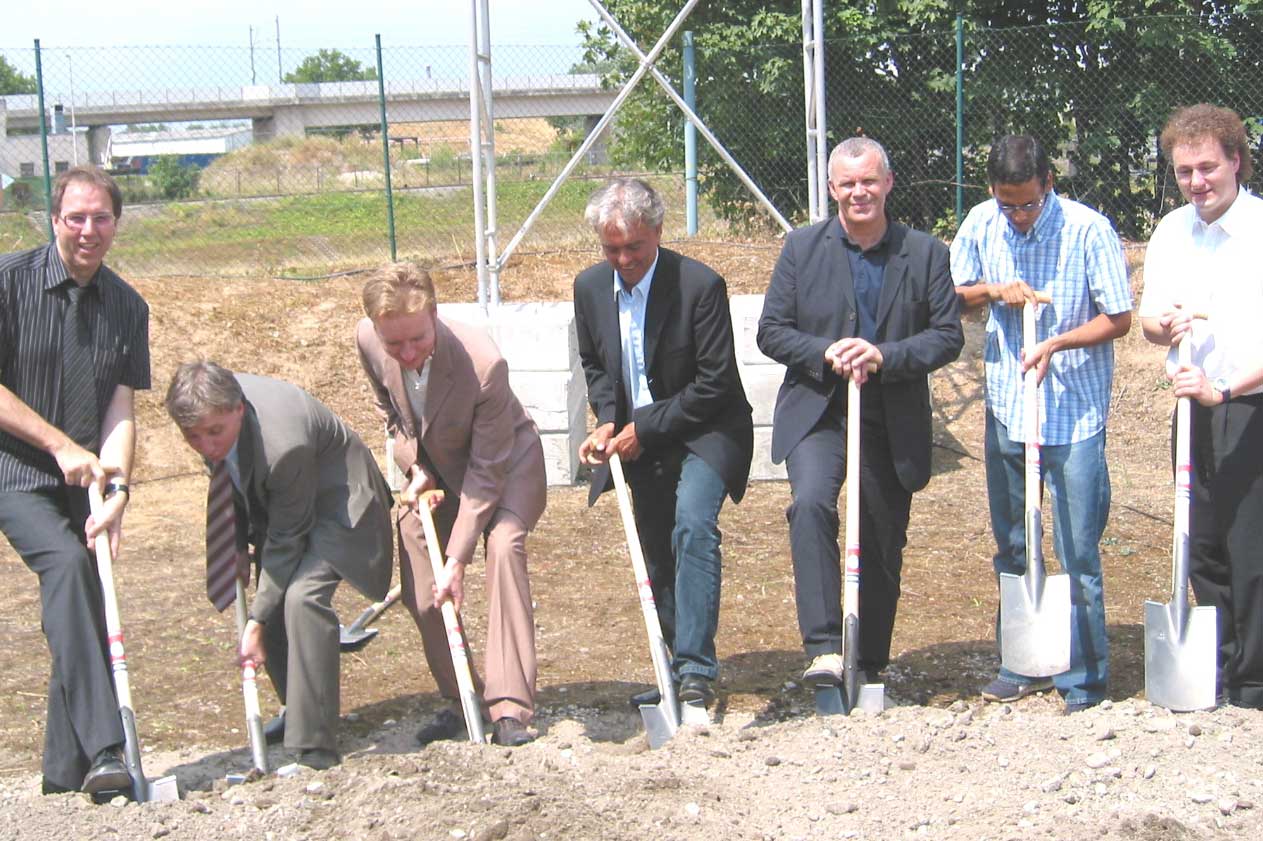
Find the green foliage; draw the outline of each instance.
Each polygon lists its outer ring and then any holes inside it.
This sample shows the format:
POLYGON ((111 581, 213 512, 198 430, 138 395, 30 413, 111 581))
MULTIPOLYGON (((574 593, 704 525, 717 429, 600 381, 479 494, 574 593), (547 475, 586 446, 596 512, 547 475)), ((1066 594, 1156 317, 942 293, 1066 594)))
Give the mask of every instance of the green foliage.
POLYGON ((36 93, 37 89, 35 78, 22 73, 7 60, 4 56, 0 56, 0 95, 27 94, 36 93))
POLYGON ((287 83, 311 83, 377 80, 376 69, 371 67, 366 68, 358 61, 351 58, 337 49, 320 49, 317 54, 306 56, 294 71, 285 74, 282 79, 287 83))
MULTIPOLYGON (((870 0, 841 0, 825 7, 828 146, 859 132, 886 145, 898 180, 890 208, 900 219, 927 229, 950 213, 955 200, 955 14, 959 7, 965 22, 964 86, 967 205, 985 198, 985 157, 992 138, 1007 132, 1029 132, 1041 138, 1058 160, 1058 189, 1105 211, 1125 235, 1144 236, 1163 209, 1161 188, 1136 176, 1151 170, 1156 134, 1173 106, 1203 100, 1229 105, 1246 117, 1259 116, 1257 82, 1263 75, 1263 3, 1216 0, 981 0, 905 0, 879 3, 877 15, 870 0)), ((698 114, 781 211, 798 222, 805 218, 807 200, 800 12, 798 5, 762 0, 729 0, 697 6, 686 26, 696 32, 698 114)), ((610 155, 619 166, 677 171, 683 166, 682 115, 648 78, 622 107, 610 155)), ((722 217, 741 223, 750 221, 752 197, 707 145, 699 142, 701 185, 722 217)), ((648 51, 679 9, 676 0, 609 0, 607 7, 642 48, 648 51)), ((604 26, 581 24, 589 66, 613 66, 605 81, 616 86, 633 73, 637 63, 604 26)), ((682 71, 678 36, 663 53, 657 66, 680 90, 682 71)))
POLYGON ((191 164, 187 165, 181 164, 177 156, 165 155, 157 158, 148 170, 149 180, 163 198, 170 199, 179 199, 193 197, 197 192, 200 170, 196 165, 191 164))

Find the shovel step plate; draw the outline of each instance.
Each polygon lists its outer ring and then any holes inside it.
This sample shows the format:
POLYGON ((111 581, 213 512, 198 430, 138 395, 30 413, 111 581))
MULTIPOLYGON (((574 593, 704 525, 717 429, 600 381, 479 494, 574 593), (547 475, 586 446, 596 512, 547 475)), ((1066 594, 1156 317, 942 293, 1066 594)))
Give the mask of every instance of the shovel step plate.
POLYGON ((1189 609, 1182 635, 1174 619, 1171 603, 1145 602, 1145 696, 1151 703, 1178 712, 1210 709, 1216 705, 1216 676, 1218 649, 1216 607, 1201 606, 1189 609))
POLYGON ((1042 594, 1033 594, 1027 589, 1025 576, 1001 573, 999 577, 1001 658, 1003 667, 1014 673, 1029 677, 1049 677, 1066 672, 1070 668, 1071 606, 1069 575, 1063 574, 1046 576, 1042 594))

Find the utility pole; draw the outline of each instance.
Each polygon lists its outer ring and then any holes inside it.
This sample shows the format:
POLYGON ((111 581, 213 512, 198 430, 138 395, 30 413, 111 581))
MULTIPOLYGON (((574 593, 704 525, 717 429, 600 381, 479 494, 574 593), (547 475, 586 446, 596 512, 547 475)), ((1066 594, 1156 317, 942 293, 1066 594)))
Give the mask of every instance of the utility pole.
POLYGON ((279 20, 279 14, 275 19, 277 56, 278 78, 278 84, 283 84, 282 59, 279 20))

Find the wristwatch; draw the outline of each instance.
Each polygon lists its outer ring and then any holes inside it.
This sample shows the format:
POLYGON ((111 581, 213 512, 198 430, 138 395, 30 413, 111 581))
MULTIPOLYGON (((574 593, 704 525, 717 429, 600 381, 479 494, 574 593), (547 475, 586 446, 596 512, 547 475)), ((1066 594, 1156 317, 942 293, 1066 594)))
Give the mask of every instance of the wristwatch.
POLYGON ((1226 403, 1232 399, 1232 392, 1230 387, 1226 378, 1222 377, 1218 377, 1214 381, 1212 385, 1221 394, 1221 402, 1226 403))

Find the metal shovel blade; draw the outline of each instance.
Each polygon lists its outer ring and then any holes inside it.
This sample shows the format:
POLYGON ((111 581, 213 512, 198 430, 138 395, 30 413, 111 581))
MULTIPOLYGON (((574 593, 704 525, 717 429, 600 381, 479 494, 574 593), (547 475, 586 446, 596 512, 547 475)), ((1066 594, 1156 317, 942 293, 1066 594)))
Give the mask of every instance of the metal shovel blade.
POLYGON ((1041 592, 1035 593, 1027 586, 1027 576, 1001 573, 999 577, 1001 657, 1003 667, 1017 674, 1030 677, 1050 677, 1067 671, 1070 666, 1071 630, 1070 576, 1063 574, 1045 576, 1041 592))
POLYGON ((147 801, 154 802, 175 801, 180 799, 179 795, 177 779, 173 774, 147 781, 148 796, 147 801))
POLYGON ((339 626, 339 643, 341 652, 354 652, 360 650, 378 634, 379 630, 375 627, 357 627, 353 624, 352 626, 339 626))
POLYGON ((1216 678, 1218 647, 1216 608, 1212 606, 1198 606, 1188 611, 1184 629, 1179 628, 1172 603, 1145 602, 1145 696, 1150 702, 1174 711, 1193 711, 1213 708, 1216 704, 1216 678))
POLYGON ((661 703, 654 705, 641 705, 639 709, 645 729, 650 748, 657 749, 666 743, 675 735, 677 728, 673 718, 661 703))

